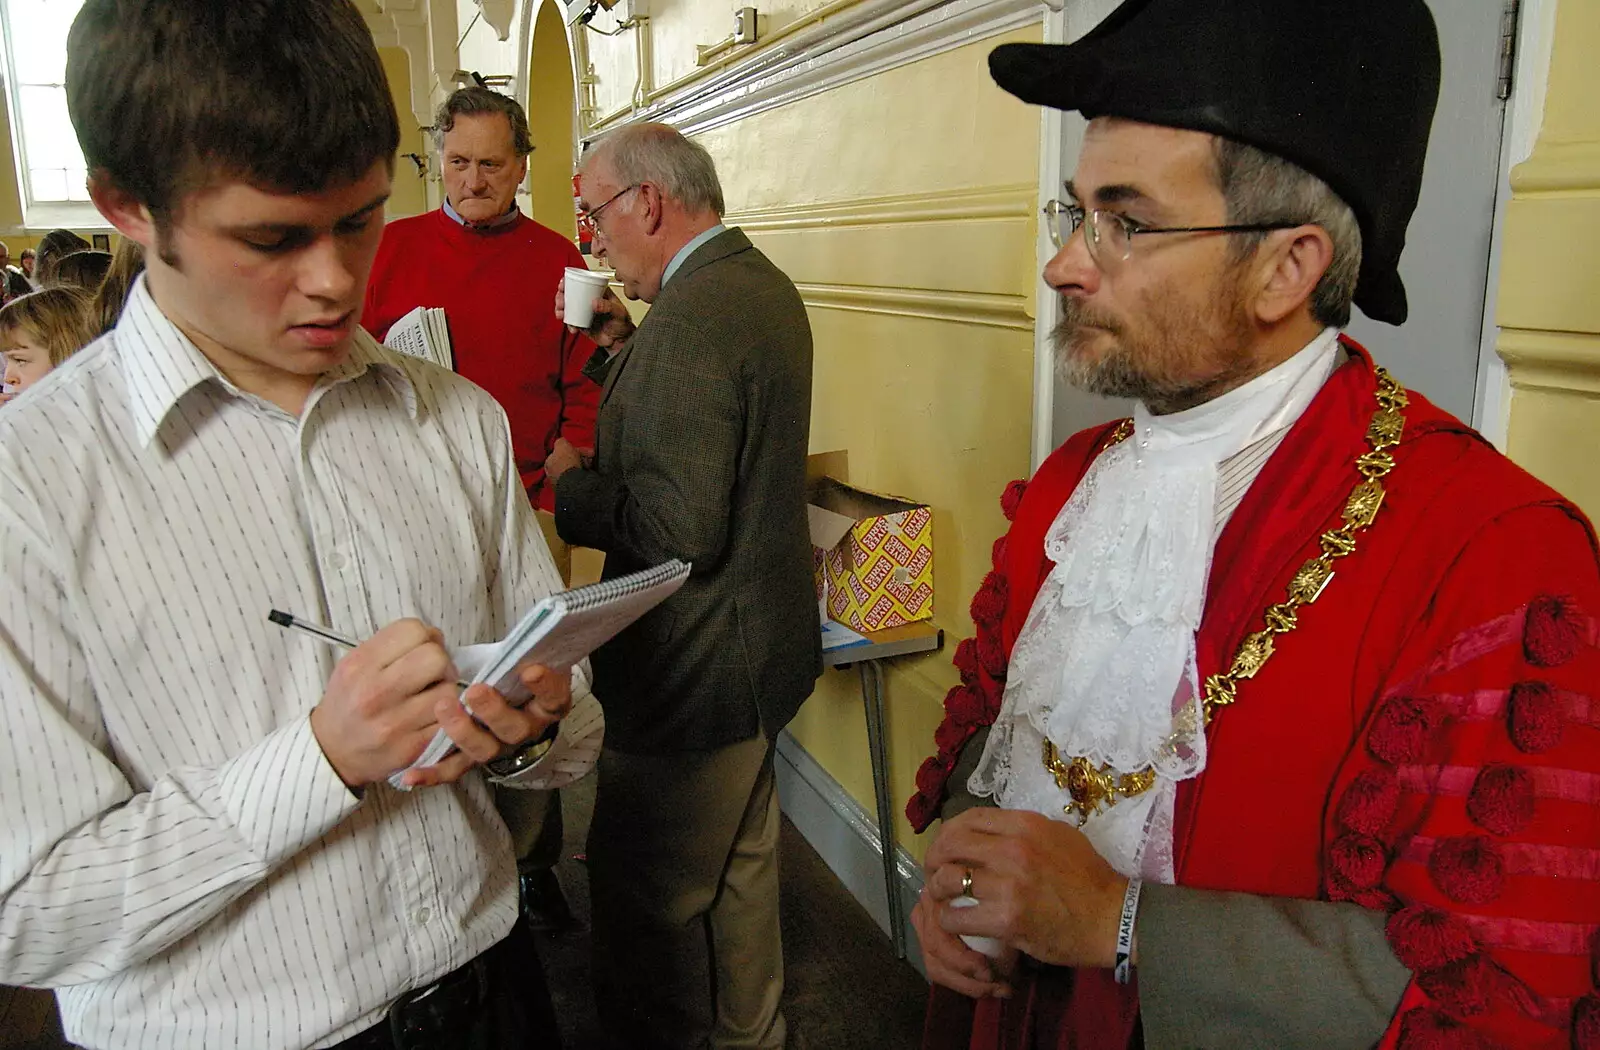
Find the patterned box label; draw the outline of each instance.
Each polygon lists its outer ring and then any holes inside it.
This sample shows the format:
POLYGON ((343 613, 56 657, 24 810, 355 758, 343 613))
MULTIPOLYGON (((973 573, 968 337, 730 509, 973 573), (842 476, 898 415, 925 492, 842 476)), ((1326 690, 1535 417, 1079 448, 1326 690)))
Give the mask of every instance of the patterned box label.
POLYGON ((870 632, 930 618, 933 614, 933 535, 931 511, 926 507, 914 507, 907 510, 858 520, 834 547, 819 555, 825 584, 822 593, 831 618, 857 631, 870 632))
POLYGON ((905 515, 901 528, 904 535, 908 540, 915 541, 931 522, 931 512, 929 508, 923 507, 910 512, 905 515))
POLYGON ((858 537, 859 545, 869 551, 875 551, 889 534, 888 521, 882 516, 869 520, 873 523, 866 529, 861 531, 858 537))
POLYGON ((910 560, 907 564, 907 568, 913 577, 921 576, 924 570, 930 563, 932 556, 931 546, 923 545, 917 547, 910 560))

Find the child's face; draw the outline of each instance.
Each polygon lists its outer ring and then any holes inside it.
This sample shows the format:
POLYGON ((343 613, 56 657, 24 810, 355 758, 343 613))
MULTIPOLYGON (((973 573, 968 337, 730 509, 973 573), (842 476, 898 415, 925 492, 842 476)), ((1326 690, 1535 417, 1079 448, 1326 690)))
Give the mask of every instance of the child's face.
POLYGON ((5 361, 4 382, 13 388, 13 392, 18 393, 26 389, 53 368, 48 351, 34 343, 25 332, 14 331, 9 334, 3 353, 5 361))

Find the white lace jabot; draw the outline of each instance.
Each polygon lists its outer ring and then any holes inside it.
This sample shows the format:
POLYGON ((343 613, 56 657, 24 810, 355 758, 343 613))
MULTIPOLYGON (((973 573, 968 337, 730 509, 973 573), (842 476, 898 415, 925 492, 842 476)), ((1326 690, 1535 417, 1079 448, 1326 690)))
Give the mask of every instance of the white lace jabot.
POLYGON ((1061 820, 1070 798, 1041 763, 1042 740, 1051 739, 1065 760, 1080 756, 1125 774, 1152 768, 1158 776, 1153 788, 1099 812, 1082 829, 1104 858, 1122 873, 1172 882, 1172 816, 1176 782, 1199 774, 1206 760, 1195 651, 1215 537, 1219 465, 1245 449, 1281 435, 1298 419, 1333 370, 1338 350, 1336 329, 1329 328, 1289 360, 1237 389, 1190 410, 1158 417, 1137 405, 1134 435, 1098 457, 1045 536, 1045 553, 1056 566, 1041 587, 1013 651, 1002 707, 969 787, 1009 808, 1027 809, 1061 820))

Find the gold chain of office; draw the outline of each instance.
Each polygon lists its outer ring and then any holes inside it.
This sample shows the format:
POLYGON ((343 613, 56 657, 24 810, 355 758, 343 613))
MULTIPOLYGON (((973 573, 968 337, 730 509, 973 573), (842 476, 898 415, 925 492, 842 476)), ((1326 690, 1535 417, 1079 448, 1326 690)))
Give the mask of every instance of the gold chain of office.
MULTIPOLYGON (((1288 584, 1286 601, 1269 606, 1263 613, 1264 629, 1248 635, 1241 643, 1228 670, 1205 678, 1203 693, 1204 722, 1208 725, 1219 709, 1235 702, 1240 681, 1255 677, 1273 655, 1277 638, 1296 629, 1298 609, 1315 602, 1335 575, 1335 562, 1355 552, 1358 535, 1373 524, 1385 498, 1382 481, 1396 466, 1389 449, 1399 444, 1406 423, 1402 411, 1409 402, 1404 388, 1381 368, 1376 370, 1378 410, 1372 418, 1365 436, 1371 450, 1357 457, 1354 464, 1360 479, 1344 504, 1342 526, 1321 534, 1320 553, 1303 564, 1288 584)), ((1149 767, 1135 773, 1119 773, 1106 764, 1096 768, 1086 756, 1064 761, 1052 741, 1044 739, 1042 761, 1059 788, 1068 792, 1072 800, 1063 811, 1081 827, 1093 816, 1122 799, 1141 795, 1154 785, 1157 773, 1149 767)), ((1108 448, 1124 440, 1133 433, 1132 422, 1126 419, 1107 443, 1108 448)), ((1166 742, 1167 749, 1175 749, 1180 738, 1188 737, 1193 726, 1181 726, 1166 742)))

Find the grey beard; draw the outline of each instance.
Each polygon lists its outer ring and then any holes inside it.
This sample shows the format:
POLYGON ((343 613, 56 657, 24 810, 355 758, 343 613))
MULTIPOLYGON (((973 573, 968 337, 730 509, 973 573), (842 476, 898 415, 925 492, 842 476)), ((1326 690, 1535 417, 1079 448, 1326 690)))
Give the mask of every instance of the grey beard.
MULTIPOLYGON (((1078 300, 1061 297, 1062 318, 1052 330, 1051 337, 1055 369, 1059 377, 1076 388, 1092 394, 1140 401, 1157 415, 1182 410, 1211 399, 1217 390, 1237 385, 1238 369, 1227 369, 1198 381, 1191 377, 1158 375, 1151 371, 1150 362, 1177 359, 1171 348, 1129 344, 1120 325, 1095 315, 1078 300), (1080 329, 1084 325, 1095 325, 1117 338, 1116 346, 1097 360, 1087 360, 1071 351, 1080 329)), ((1215 338, 1225 343, 1242 345, 1243 335, 1233 329, 1210 333, 1197 324, 1189 326, 1194 338, 1215 338)))
MULTIPOLYGON (((1138 368, 1129 349, 1124 344, 1096 360, 1087 360, 1073 353, 1073 344, 1082 323, 1094 323, 1079 304, 1063 301, 1063 317, 1050 332, 1056 374, 1063 380, 1082 391, 1108 397, 1133 399, 1151 403, 1161 403, 1188 392, 1175 384, 1159 380, 1138 368)), ((1121 333, 1116 326, 1107 323, 1101 326, 1115 336, 1121 333)))

